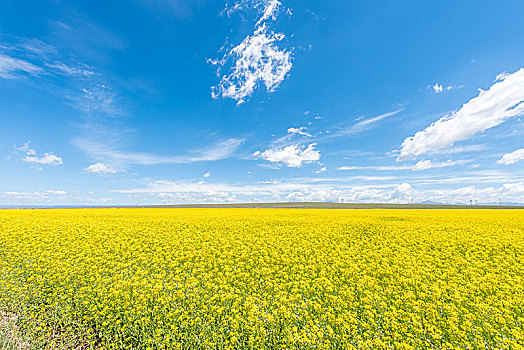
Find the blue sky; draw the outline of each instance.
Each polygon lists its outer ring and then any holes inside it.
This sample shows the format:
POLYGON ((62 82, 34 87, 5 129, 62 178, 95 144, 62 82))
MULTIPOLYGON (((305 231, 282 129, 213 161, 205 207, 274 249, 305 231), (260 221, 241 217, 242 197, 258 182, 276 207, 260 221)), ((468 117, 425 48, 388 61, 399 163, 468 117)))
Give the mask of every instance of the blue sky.
POLYGON ((140 0, 122 1, 0 1, 0 205, 48 204, 145 204, 209 202, 290 201, 396 202, 490 203, 524 203, 524 52, 523 1, 332 1, 247 0, 231 1, 140 0))

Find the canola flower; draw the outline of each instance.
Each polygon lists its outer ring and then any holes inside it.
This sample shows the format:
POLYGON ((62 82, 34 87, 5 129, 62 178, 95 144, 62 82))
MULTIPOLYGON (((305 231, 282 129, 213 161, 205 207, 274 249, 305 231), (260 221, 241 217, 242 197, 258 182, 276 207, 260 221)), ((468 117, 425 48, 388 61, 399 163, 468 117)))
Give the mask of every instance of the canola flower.
POLYGON ((34 348, 53 349, 80 347, 96 349, 419 349, 426 348, 449 349, 513 349, 524 348, 524 212, 517 210, 338 210, 234 209, 55 209, 49 210, 0 210, 0 307, 18 315, 17 323, 34 348))

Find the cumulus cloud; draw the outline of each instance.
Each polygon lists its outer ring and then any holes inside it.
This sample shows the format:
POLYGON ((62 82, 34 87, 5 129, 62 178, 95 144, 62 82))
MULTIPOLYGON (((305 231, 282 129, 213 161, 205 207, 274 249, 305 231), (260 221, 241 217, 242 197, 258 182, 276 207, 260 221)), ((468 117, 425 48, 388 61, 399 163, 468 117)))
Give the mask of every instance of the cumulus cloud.
POLYGON ((308 137, 312 137, 313 136, 305 131, 308 128, 304 127, 297 128, 293 127, 290 127, 292 128, 288 128, 287 132, 289 133, 287 134, 296 134, 308 137))
MULTIPOLYGON (((224 69, 228 72, 221 76, 220 83, 212 88, 212 98, 225 97, 235 99, 239 105, 251 96, 259 84, 263 83, 268 92, 274 92, 286 77, 292 66, 292 51, 280 48, 276 45, 286 37, 283 33, 276 33, 269 28, 270 22, 276 19, 281 3, 277 0, 263 0, 255 2, 254 6, 263 8, 261 16, 256 23, 254 33, 248 36, 239 44, 226 52, 220 60, 207 60, 217 67, 217 73, 219 77, 224 69)), ((245 5, 245 2, 235 4, 235 9, 245 5)))
POLYGON ((402 199, 406 200, 407 199, 412 198, 415 193, 415 191, 412 186, 408 183, 402 183, 394 189, 392 194, 391 195, 391 199, 398 199, 398 200, 402 199))
POLYGON ((60 165, 64 163, 61 157, 57 156, 50 152, 45 152, 42 156, 38 156, 36 151, 30 147, 30 141, 27 141, 23 146, 19 147, 15 145, 13 146, 15 151, 25 153, 25 156, 22 161, 35 164, 48 165, 60 165))
POLYGON ((101 162, 97 162, 97 163, 89 165, 85 170, 90 173, 103 174, 114 174, 118 171, 114 169, 101 162))
POLYGON ((62 158, 51 153, 44 153, 44 155, 39 157, 40 156, 25 156, 22 160, 22 161, 32 163, 46 165, 59 165, 63 164, 63 162, 62 158))
POLYGON ((209 178, 211 176, 210 172, 208 172, 204 174, 203 177, 205 178, 209 178))
POLYGON ((510 118, 524 114, 524 67, 516 72, 511 74, 499 75, 497 80, 487 91, 481 90, 478 96, 468 101, 457 111, 448 116, 442 117, 428 127, 403 141, 398 159, 400 161, 414 158, 425 153, 451 146, 457 142, 496 126, 510 118))
POLYGON ((269 149, 261 153, 256 151, 254 155, 273 163, 282 163, 289 167, 301 167, 305 162, 305 164, 313 162, 319 160, 321 155, 319 151, 315 150, 316 143, 311 143, 306 149, 304 146, 296 145, 292 145, 282 148, 269 149))
POLYGON ((522 148, 509 153, 504 155, 501 159, 497 161, 497 163, 507 165, 513 164, 519 161, 524 159, 524 148, 522 148))
POLYGON ((25 73, 29 74, 34 75, 42 71, 41 67, 38 67, 27 61, 21 59, 15 58, 2 54, 0 54, 0 77, 6 79, 15 79, 20 77, 19 73, 25 73))
POLYGON ((454 162, 450 160, 449 160, 445 162, 433 162, 430 160, 422 160, 418 162, 413 166, 412 170, 417 171, 425 170, 433 168, 436 168, 447 167, 455 165, 458 162, 454 162))
POLYGON ((353 202, 402 203, 433 202, 455 204, 469 204, 470 199, 475 200, 479 203, 497 203, 501 201, 515 203, 524 203, 524 182, 503 183, 500 187, 481 187, 471 186, 428 190, 418 189, 409 183, 378 185, 351 185, 346 182, 334 184, 317 183, 283 182, 278 181, 241 185, 177 182, 160 180, 149 183, 146 187, 122 190, 113 190, 115 192, 140 196, 155 197, 161 200, 168 200, 174 202, 243 202, 250 201, 254 198, 260 201, 343 201, 347 203, 353 202))

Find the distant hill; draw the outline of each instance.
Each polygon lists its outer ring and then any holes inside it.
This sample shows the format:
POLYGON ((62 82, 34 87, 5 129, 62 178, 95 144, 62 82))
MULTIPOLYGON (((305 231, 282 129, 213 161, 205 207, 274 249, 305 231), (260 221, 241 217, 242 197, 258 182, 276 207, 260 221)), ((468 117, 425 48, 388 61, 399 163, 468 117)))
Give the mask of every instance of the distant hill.
MULTIPOLYGON (((100 206, 90 206, 72 205, 50 206, 46 205, 0 206, 3 209, 40 209, 63 208, 275 208, 298 209, 467 209, 471 208, 471 204, 446 204, 427 201, 413 204, 391 203, 345 203, 323 202, 288 202, 266 203, 243 203, 221 204, 208 204, 204 203, 198 204, 155 205, 133 206, 110 205, 100 206)), ((506 203, 501 204, 485 204, 473 205, 472 207, 478 209, 524 209, 524 204, 506 203)))

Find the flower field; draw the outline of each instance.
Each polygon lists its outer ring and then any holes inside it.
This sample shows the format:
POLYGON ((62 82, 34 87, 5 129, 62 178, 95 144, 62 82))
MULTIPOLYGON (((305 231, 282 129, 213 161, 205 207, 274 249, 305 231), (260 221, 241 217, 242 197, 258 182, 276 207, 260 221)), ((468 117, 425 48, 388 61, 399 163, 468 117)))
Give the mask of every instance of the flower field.
POLYGON ((358 210, 206 209, 49 209, 45 210, 0 210, 0 308, 15 315, 20 337, 28 340, 34 349, 94 348, 101 349, 281 349, 343 349, 500 348, 511 349, 524 348, 524 210, 358 210))

